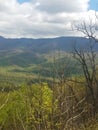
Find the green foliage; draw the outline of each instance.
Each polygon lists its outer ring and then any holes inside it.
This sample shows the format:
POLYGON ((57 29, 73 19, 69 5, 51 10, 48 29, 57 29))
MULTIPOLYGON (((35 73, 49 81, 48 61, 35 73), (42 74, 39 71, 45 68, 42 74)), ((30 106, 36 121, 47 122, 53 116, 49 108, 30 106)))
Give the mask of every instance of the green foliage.
POLYGON ((5 93, 6 92, 1 92, 0 97, 0 109, 0 125, 4 130, 17 129, 15 128, 19 129, 19 130, 24 128, 31 129, 36 126, 37 128, 40 124, 41 126, 41 122, 50 120, 49 119, 49 114, 51 114, 52 102, 52 92, 51 90, 46 83, 42 83, 41 85, 39 84, 35 84, 31 86, 23 85, 20 89, 12 91, 13 92, 5 93), (4 102, 5 102, 4 106, 2 106, 4 102), (41 116, 43 116, 43 120, 42 118, 41 116), (7 96, 8 94, 9 96, 9 97, 7 96), (8 97, 8 101, 7 99, 8 97), (3 99, 3 103, 2 101, 3 99))
MULTIPOLYGON (((85 94, 85 92, 84 85, 79 83, 73 83, 71 80, 67 82, 67 85, 61 83, 59 84, 53 84, 50 89, 50 86, 46 83, 42 82, 30 85, 24 84, 20 86, 16 89, 15 88, 11 89, 13 85, 11 84, 3 84, 2 82, 2 86, 8 87, 8 91, 5 91, 1 89, 0 94, 0 129, 3 130, 14 130, 12 129, 19 130, 60 130, 66 127, 66 122, 70 119, 71 115, 69 114, 73 114, 73 116, 75 116, 74 114, 79 115, 77 114, 81 112, 81 109, 87 109, 85 114, 85 112, 84 112, 82 117, 78 119, 79 126, 82 126, 77 128, 79 130, 83 130, 83 128, 86 130, 97 130, 98 127, 97 122, 97 116, 96 114, 96 118, 85 117, 87 116, 87 112, 89 112, 89 109, 86 101, 82 105, 80 101, 77 106, 75 97, 77 100, 81 100, 81 99, 85 94), (83 122, 85 118, 86 123, 84 126, 83 122), (76 110, 74 110, 74 107, 76 107, 76 110), (68 113, 67 112, 66 114, 67 110, 69 110, 68 113), (74 112, 76 113, 71 113, 74 112)), ((78 79, 74 78, 71 79, 80 82, 84 82, 84 79, 81 77, 78 79)), ((76 124, 69 126, 71 129, 71 127, 75 128, 76 124)))

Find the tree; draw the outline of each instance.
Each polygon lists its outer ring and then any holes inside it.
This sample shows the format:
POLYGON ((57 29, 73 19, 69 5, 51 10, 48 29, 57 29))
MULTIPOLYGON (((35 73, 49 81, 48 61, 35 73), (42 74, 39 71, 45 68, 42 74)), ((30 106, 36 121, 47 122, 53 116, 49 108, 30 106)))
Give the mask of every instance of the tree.
POLYGON ((85 81, 86 93, 86 99, 90 102, 91 102, 93 108, 94 116, 97 110, 98 104, 98 85, 97 74, 96 53, 95 48, 98 41, 95 34, 96 34, 96 26, 90 19, 89 25, 84 22, 81 24, 75 25, 75 29, 78 31, 82 32, 86 37, 89 41, 89 47, 87 49, 74 47, 73 57, 79 62, 82 68, 85 81))

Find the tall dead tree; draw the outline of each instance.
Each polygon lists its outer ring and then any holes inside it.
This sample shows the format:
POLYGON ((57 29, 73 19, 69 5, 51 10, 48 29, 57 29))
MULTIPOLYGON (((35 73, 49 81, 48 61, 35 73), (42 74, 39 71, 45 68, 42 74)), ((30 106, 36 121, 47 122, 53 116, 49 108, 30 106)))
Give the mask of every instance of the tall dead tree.
POLYGON ((84 22, 82 24, 74 26, 76 27, 74 28, 78 31, 82 32, 86 37, 89 41, 89 47, 86 48, 88 49, 81 48, 77 48, 75 45, 73 55, 75 59, 79 62, 82 68, 85 81, 85 84, 87 92, 86 94, 87 98, 91 103, 93 107, 93 110, 94 114, 96 113, 97 109, 96 109, 98 105, 98 87, 97 70, 96 57, 97 55, 95 54, 97 54, 95 50, 96 45, 98 41, 95 34, 97 33, 95 33, 96 31, 95 24, 93 24, 91 20, 90 21, 89 25, 84 22))

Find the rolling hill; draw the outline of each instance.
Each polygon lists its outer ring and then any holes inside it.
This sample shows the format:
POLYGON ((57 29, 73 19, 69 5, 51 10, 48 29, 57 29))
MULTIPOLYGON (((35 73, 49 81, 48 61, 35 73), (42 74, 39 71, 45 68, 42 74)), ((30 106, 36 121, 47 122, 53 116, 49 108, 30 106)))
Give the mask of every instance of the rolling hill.
MULTIPOLYGON (((18 39, 9 39, 2 37, 0 37, 0 66, 12 65, 27 66, 31 64, 39 64, 46 61, 45 57, 41 55, 44 54, 46 55, 52 52, 59 51, 68 52, 72 52, 75 45, 76 46, 80 48, 88 48, 89 40, 85 38, 79 37, 61 37, 55 38, 37 39, 22 38, 18 39)), ((98 45, 95 46, 96 51, 98 51, 98 45)))
MULTIPOLYGON (((27 74, 32 75, 35 77, 39 75, 43 76, 41 77, 46 77, 50 78, 51 77, 51 73, 53 66, 53 59, 55 55, 55 64, 58 71, 60 73, 59 71, 62 67, 61 65, 64 65, 62 66, 69 64, 69 65, 67 68, 66 75, 70 75, 69 70, 74 74, 79 73, 79 66, 72 58, 68 58, 69 56, 69 52, 72 52, 74 47, 76 46, 76 47, 84 49, 89 50, 89 41, 87 38, 77 37, 63 37, 40 39, 23 38, 17 39, 12 39, 8 38, 0 37, 0 74, 2 73, 4 76, 2 77, 5 77, 6 73, 8 73, 8 75, 13 75, 11 76, 18 74, 16 75, 21 75, 26 78, 27 74), (77 72, 74 68, 75 65, 77 64, 77 72), (22 75, 24 74, 25 76, 22 75)), ((98 51, 98 44, 95 45, 95 50, 98 51)))

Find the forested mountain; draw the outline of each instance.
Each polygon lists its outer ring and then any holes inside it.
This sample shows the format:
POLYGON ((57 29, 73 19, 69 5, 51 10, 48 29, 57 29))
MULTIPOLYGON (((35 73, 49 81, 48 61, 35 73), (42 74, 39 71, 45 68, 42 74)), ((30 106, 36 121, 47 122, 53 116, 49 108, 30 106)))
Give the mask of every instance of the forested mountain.
MULTIPOLYGON (((46 76, 47 74, 50 78, 49 73, 51 72, 46 72, 49 71, 49 67, 51 68, 53 63, 52 64, 51 60, 53 61, 53 55, 55 55, 56 59, 56 63, 65 64, 71 64, 67 67, 71 66, 71 70, 75 73, 76 73, 76 70, 72 68, 75 66, 73 59, 72 61, 72 59, 68 58, 64 58, 66 54, 68 54, 74 50, 74 47, 81 49, 86 49, 86 51, 89 50, 90 44, 89 45, 90 41, 86 38, 80 37, 60 37, 54 38, 38 39, 22 38, 12 39, 8 38, 0 37, 0 64, 1 68, 2 66, 6 68, 7 67, 11 66, 11 73, 12 71, 16 72, 27 72, 40 73, 44 67, 44 75, 42 72, 42 75, 46 76), (63 56, 59 57, 57 53, 58 53, 61 52, 61 55, 64 54, 63 56), (31 67, 30 71, 29 69, 28 71, 28 67, 31 67), (12 70, 12 66, 14 66, 14 69, 12 70), (41 69, 39 66, 37 65, 41 65, 41 69), (26 67, 25 71, 24 68, 24 67, 26 67), (22 71, 21 68, 18 67, 22 67, 22 71), (70 63, 69 60, 69 59, 70 59, 70 63), (32 68, 33 65, 33 70, 32 68), (60 62, 59 60, 60 58, 60 62), (48 70, 47 69, 48 67, 48 70)), ((98 51, 98 46, 96 42, 95 46, 95 50, 98 51)), ((80 66, 76 67, 79 68, 79 67, 80 66)), ((93 42, 94 44, 94 41, 93 42)))
MULTIPOLYGON (((49 38, 37 39, 25 38, 15 39, 11 39, 7 38, 9 39, 2 37, 0 37, 0 50, 18 50, 16 49, 20 50, 19 49, 28 51, 28 50, 30 51, 42 53, 46 53, 53 50, 71 51, 72 51, 73 47, 77 44, 80 47, 86 47, 87 49, 89 41, 87 38, 79 37, 65 37, 49 38)), ((98 50, 98 44, 96 47, 96 50, 98 50)))

